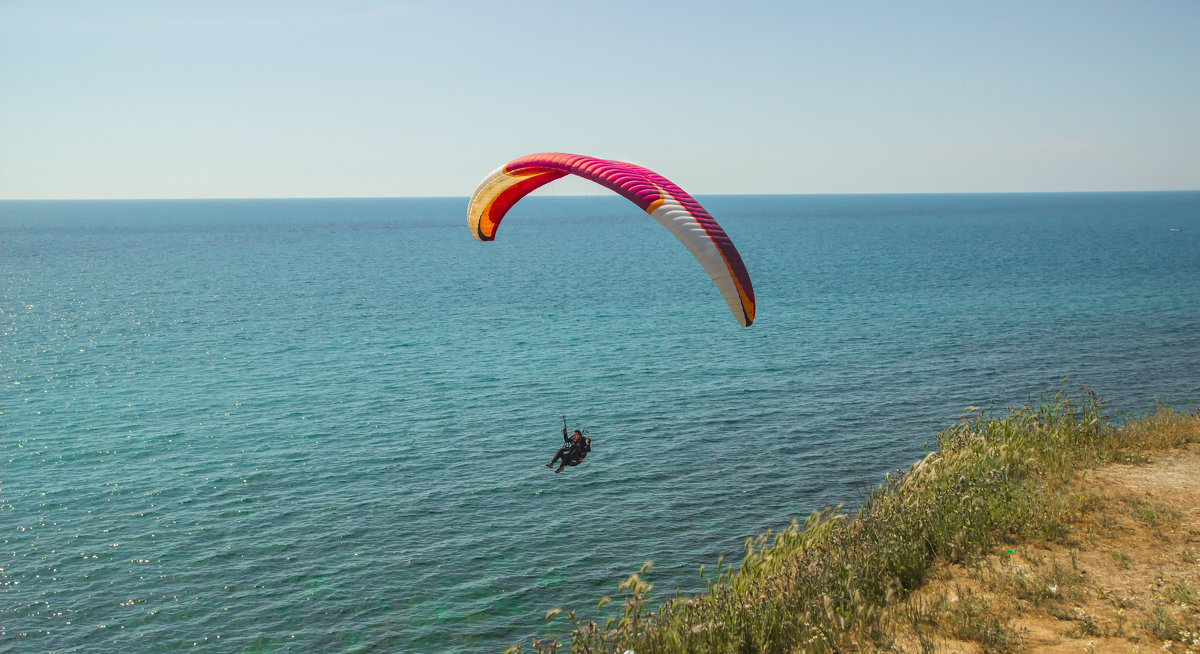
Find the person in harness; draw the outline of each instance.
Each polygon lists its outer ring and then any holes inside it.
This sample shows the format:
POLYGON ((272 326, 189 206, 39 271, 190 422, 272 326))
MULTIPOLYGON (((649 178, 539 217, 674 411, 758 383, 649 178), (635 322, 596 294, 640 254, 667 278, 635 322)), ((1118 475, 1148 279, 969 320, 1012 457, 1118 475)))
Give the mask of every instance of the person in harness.
POLYGON ((567 466, 576 466, 580 464, 590 451, 590 438, 584 436, 578 428, 568 435, 568 429, 564 421, 562 432, 565 445, 558 450, 551 461, 545 466, 553 468, 554 464, 561 461, 554 473, 559 473, 567 466))

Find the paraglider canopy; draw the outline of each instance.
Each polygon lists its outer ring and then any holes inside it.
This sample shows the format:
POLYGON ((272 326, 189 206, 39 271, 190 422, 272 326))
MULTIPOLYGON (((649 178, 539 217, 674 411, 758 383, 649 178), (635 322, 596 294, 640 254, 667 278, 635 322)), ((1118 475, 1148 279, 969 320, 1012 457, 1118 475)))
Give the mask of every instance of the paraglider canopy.
POLYGON ((669 180, 648 169, 629 163, 563 153, 539 153, 515 159, 495 171, 481 182, 472 196, 468 209, 468 226, 473 236, 480 241, 493 241, 500 223, 510 208, 532 191, 569 174, 590 180, 614 191, 634 203, 665 227, 695 256, 713 281, 742 326, 749 326, 754 320, 756 306, 750 278, 740 255, 723 229, 697 201, 669 180))

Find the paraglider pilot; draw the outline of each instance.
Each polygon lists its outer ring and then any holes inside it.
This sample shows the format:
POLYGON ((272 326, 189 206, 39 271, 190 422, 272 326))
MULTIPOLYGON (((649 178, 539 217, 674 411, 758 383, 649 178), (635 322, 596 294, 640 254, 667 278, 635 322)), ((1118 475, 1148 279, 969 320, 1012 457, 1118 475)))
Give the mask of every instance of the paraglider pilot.
POLYGON ((562 461, 554 473, 559 473, 567 466, 575 466, 582 462, 590 450, 590 438, 584 437, 579 429, 574 430, 569 436, 565 423, 562 430, 565 445, 557 451, 554 457, 545 467, 553 467, 556 462, 562 461))

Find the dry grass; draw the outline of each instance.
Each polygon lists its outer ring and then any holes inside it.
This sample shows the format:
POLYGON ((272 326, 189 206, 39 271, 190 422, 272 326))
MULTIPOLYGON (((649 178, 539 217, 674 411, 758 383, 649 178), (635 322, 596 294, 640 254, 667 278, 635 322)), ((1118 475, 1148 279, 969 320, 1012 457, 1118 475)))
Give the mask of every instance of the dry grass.
POLYGON ((993 553, 970 566, 942 565, 936 578, 912 595, 911 602, 918 617, 895 618, 896 652, 988 652, 992 651, 1091 652, 1168 651, 1200 653, 1200 470, 1200 446, 1193 444, 1163 453, 1140 465, 1110 465, 1075 478, 1068 488, 1088 500, 1083 511, 1068 525, 1071 537, 1057 541, 1030 541, 993 553), (958 632, 946 627, 972 614, 972 604, 986 603, 1004 626, 1002 636, 958 632))

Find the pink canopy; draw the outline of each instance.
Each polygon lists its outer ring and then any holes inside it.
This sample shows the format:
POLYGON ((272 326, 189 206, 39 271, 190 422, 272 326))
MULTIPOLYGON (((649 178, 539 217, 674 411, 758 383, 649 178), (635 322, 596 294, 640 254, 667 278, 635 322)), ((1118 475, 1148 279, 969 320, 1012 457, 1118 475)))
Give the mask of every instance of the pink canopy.
POLYGON ((754 321, 755 302, 750 279, 740 255, 724 231, 699 203, 672 182, 652 171, 633 164, 562 153, 539 153, 515 159, 494 172, 481 182, 471 199, 468 211, 468 225, 475 238, 482 241, 493 241, 498 226, 510 208, 529 193, 546 184, 569 174, 585 178, 612 190, 633 202, 670 231, 698 260, 712 279, 741 325, 748 326, 754 321))

